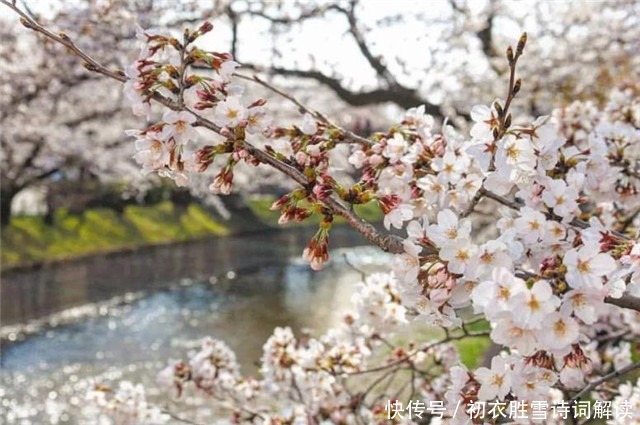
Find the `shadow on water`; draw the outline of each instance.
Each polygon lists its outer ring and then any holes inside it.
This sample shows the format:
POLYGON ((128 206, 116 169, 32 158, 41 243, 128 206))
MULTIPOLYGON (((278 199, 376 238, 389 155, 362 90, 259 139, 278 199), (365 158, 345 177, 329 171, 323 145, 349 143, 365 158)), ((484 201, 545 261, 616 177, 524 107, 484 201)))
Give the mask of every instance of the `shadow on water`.
MULTIPOLYGON (((149 248, 135 253, 100 255, 68 263, 59 264, 32 271, 12 272, 2 275, 0 320, 3 326, 26 321, 74 306, 103 300, 125 292, 145 291, 164 288, 181 279, 207 279, 212 275, 221 275, 231 271, 251 272, 265 267, 282 265, 292 258, 299 257, 304 247, 315 232, 315 228, 296 228, 284 230, 213 239, 172 246, 161 246, 149 248)), ((331 247, 336 248, 367 244, 365 239, 348 228, 336 227, 331 233, 331 247)), ((261 286, 278 284, 278 278, 265 281, 261 286)))

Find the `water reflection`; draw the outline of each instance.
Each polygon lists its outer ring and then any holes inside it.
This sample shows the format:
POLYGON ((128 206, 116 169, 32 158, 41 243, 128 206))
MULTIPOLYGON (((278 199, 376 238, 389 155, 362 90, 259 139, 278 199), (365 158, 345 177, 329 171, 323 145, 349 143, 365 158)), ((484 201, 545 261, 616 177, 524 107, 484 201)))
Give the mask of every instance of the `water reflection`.
MULTIPOLYGON (((290 230, 214 239, 175 246, 160 246, 129 254, 119 253, 93 257, 70 263, 52 266, 33 271, 3 274, 1 289, 2 307, 0 317, 3 326, 43 316, 73 306, 101 300, 126 291, 136 291, 163 288, 183 278, 205 279, 212 275, 223 275, 230 271, 255 271, 271 265, 281 265, 290 258, 299 256, 303 248, 316 230, 312 228, 299 228, 290 230)), ((358 234, 346 228, 336 227, 331 234, 333 248, 367 244, 365 240, 358 234)), ((271 285, 279 283, 277 279, 270 279, 271 285)))
MULTIPOLYGON (((344 261, 343 255, 349 253, 349 263, 356 263, 359 269, 377 270, 389 260, 374 247, 332 251, 333 261, 322 272, 313 272, 297 258, 313 230, 265 234, 258 239, 241 237, 216 240, 173 248, 165 247, 134 255, 102 258, 66 265, 55 270, 34 272, 13 276, 9 282, 3 281, 3 315, 5 305, 10 304, 5 294, 14 294, 13 318, 33 318, 62 307, 103 299, 123 290, 145 290, 146 295, 134 302, 111 307, 78 323, 46 329, 19 342, 5 343, 0 361, 2 366, 0 415, 10 424, 82 423, 75 408, 82 405, 82 394, 92 383, 93 376, 109 380, 127 379, 152 385, 156 371, 171 357, 184 357, 192 341, 209 335, 226 341, 236 352, 245 372, 253 373, 264 342, 276 326, 290 325, 296 330, 308 327, 319 333, 341 320, 359 273, 344 261), (38 291, 38 296, 29 297, 29 288, 38 291), (81 294, 67 294, 77 289, 81 294)), ((332 243, 334 247, 358 245, 364 243, 358 235, 346 229, 334 229, 332 243)))

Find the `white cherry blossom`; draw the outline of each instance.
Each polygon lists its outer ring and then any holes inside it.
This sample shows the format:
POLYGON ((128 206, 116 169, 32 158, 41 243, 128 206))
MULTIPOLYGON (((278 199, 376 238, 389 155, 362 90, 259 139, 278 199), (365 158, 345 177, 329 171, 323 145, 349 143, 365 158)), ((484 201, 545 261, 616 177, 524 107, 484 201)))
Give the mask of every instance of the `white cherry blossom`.
POLYGON ((470 236, 471 228, 471 223, 467 220, 459 221, 458 217, 452 210, 444 209, 439 212, 437 216, 437 224, 430 225, 427 231, 427 236, 435 243, 439 246, 443 247, 454 242, 459 239, 466 239, 470 236))
MULTIPOLYGON (((464 274, 467 269, 475 263, 475 258, 477 251, 477 246, 471 243, 470 239, 460 238, 451 243, 445 245, 441 250, 439 255, 441 259, 448 262, 447 267, 450 272, 460 274, 464 274)), ((474 271, 467 271, 473 276, 474 271)))
POLYGON ((559 306, 560 300, 555 296, 548 282, 541 280, 534 283, 531 289, 520 291, 512 296, 508 302, 511 311, 516 312, 513 317, 514 322, 523 328, 532 329, 539 329, 544 319, 559 306))
POLYGON ((163 116, 163 120, 164 124, 160 138, 166 141, 173 139, 179 144, 185 144, 191 141, 195 141, 199 135, 193 125, 196 121, 196 117, 190 113, 185 111, 180 112, 172 111, 168 111, 163 116))
POLYGON ((414 206, 407 204, 401 204, 384 217, 384 225, 388 230, 392 227, 398 228, 402 228, 404 222, 413 219, 413 212, 414 206))
POLYGON ((565 218, 570 217, 578 207, 577 199, 578 193, 576 189, 568 185, 562 180, 550 180, 547 185, 542 195, 542 199, 548 207, 552 208, 554 213, 559 216, 565 218))
POLYGON ((480 385, 480 389, 478 393, 478 398, 482 400, 491 400, 497 398, 502 401, 509 392, 511 387, 511 367, 502 356, 495 356, 492 360, 490 369, 483 367, 473 371, 480 385))
POLYGON ((589 243, 579 248, 575 248, 567 251, 563 259, 563 263, 567 267, 566 278, 568 284, 574 288, 579 288, 585 285, 596 287, 602 284, 602 278, 615 270, 616 266, 615 260, 609 255, 601 252, 598 244, 594 243, 589 243))
POLYGON ((528 207, 523 207, 520 211, 520 216, 515 220, 514 225, 515 228, 525 243, 531 244, 543 239, 546 231, 546 217, 540 212, 528 207))
POLYGON ((542 324, 541 328, 537 333, 538 338, 542 344, 552 350, 562 351, 566 351, 573 343, 577 342, 579 335, 579 327, 576 321, 572 318, 564 314, 558 312, 554 312, 546 316, 542 324))
POLYGON ((236 97, 229 97, 219 102, 216 107, 214 117, 213 119, 214 123, 222 127, 236 127, 241 121, 245 119, 247 115, 247 111, 241 102, 240 98, 236 97))

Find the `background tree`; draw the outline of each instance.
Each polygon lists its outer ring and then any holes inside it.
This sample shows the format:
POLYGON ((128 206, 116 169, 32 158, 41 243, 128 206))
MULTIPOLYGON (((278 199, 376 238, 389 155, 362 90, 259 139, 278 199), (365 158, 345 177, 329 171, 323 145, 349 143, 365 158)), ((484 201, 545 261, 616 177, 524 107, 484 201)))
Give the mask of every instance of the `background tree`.
POLYGON ((273 75, 312 81, 332 91, 351 107, 389 103, 404 109, 420 104, 426 105, 426 111, 436 117, 468 116, 468 100, 476 101, 496 92, 495 82, 508 76, 509 68, 503 62, 503 46, 526 28, 532 40, 528 53, 533 59, 522 64, 522 71, 531 76, 527 102, 516 105, 526 112, 535 113, 563 100, 592 96, 604 100, 607 83, 621 79, 632 80, 638 68, 639 5, 632 1, 518 3, 498 0, 432 2, 427 8, 412 2, 378 4, 374 7, 358 0, 322 2, 231 1, 225 10, 231 29, 230 51, 244 66, 273 75))

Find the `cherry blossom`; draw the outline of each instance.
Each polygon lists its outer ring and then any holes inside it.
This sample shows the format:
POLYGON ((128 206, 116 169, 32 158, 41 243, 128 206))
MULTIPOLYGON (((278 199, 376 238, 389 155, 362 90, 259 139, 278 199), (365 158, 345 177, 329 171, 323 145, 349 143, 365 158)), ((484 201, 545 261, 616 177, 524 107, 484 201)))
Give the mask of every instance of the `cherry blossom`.
POLYGON ((403 223, 412 219, 413 217, 413 211, 414 207, 412 205, 402 204, 390 212, 389 214, 385 215, 384 221, 384 225, 388 230, 392 227, 398 228, 398 229, 403 227, 403 223))
POLYGON ((568 187, 566 183, 562 180, 551 180, 548 183, 542 195, 542 199, 548 207, 552 208, 555 214, 561 217, 569 217, 575 211, 578 206, 577 201, 578 194, 576 189, 572 187, 568 187))
POLYGON ((554 296, 551 288, 548 282, 540 280, 534 283, 531 289, 524 290, 512 295, 509 299, 508 303, 511 311, 518 312, 514 317, 514 322, 523 328, 534 329, 540 328, 544 319, 559 306, 560 300, 554 296))
POLYGON ((317 124, 315 119, 308 113, 304 114, 304 118, 301 129, 304 134, 311 135, 315 134, 318 130, 317 124))
POLYGON ((523 207, 520 211, 520 216, 514 221, 514 226, 523 241, 528 244, 535 243, 544 238, 546 229, 546 218, 544 214, 529 207, 523 207))
POLYGON ((562 351, 568 348, 579 339, 579 327, 576 321, 572 318, 557 311, 546 316, 542 323, 541 330, 537 333, 542 344, 552 350, 562 351))
POLYGON ((502 357, 496 356, 491 363, 491 368, 479 368, 473 372, 480 384, 480 388, 478 394, 478 398, 482 400, 490 400, 496 398, 503 400, 505 396, 509 393, 511 386, 511 367, 502 357))
POLYGON ((218 103, 215 109, 214 121, 217 125, 225 127, 234 127, 238 125, 241 120, 245 119, 247 112, 238 97, 228 97, 218 103))
POLYGON ((470 236, 471 228, 471 223, 468 221, 459 221, 458 217, 453 211, 446 209, 439 212, 437 218, 437 224, 430 225, 427 231, 427 236, 435 243, 439 246, 443 247, 454 242, 459 239, 465 239, 470 236))
MULTIPOLYGON (((448 244, 440 250, 440 258, 445 261, 447 261, 447 267, 450 272, 460 274, 464 274, 468 267, 473 264, 478 248, 467 239, 457 239, 453 242, 448 244)), ((473 274, 473 270, 468 273, 473 274)))
POLYGON ((602 283, 602 277, 605 276, 615 270, 616 266, 615 260, 609 255, 601 252, 598 244, 590 243, 579 248, 575 248, 567 251, 563 259, 563 264, 567 267, 566 278, 568 284, 574 288, 579 288, 583 286, 589 286, 596 287, 602 283))
MULTIPOLYGON (((472 138, 479 141, 485 142, 494 140, 493 130, 498 128, 498 113, 494 108, 483 105, 476 105, 471 110, 471 119, 475 122, 470 133, 472 138)), ((500 104, 500 102, 497 98, 494 104, 500 104)))
POLYGON ((196 139, 198 135, 197 131, 193 126, 196 120, 196 117, 185 111, 181 112, 169 111, 164 114, 162 119, 165 124, 163 127, 162 132, 160 136, 162 140, 167 140, 174 139, 176 143, 183 144, 196 139))
MULTIPOLYGON (((279 211, 281 224, 319 217, 318 229, 301 256, 318 271, 330 260, 329 236, 335 219, 340 218, 394 257, 391 273, 374 274, 355 285, 352 306, 341 323, 321 335, 279 326, 265 343, 257 376, 243 376, 232 351, 222 342, 206 338, 187 361, 172 361, 160 374, 159 384, 178 395, 191 388, 219 404, 234 423, 386 423, 380 398, 394 396, 378 386, 362 387, 361 374, 375 377, 407 371, 404 386, 424 400, 446 399, 449 412, 459 402, 473 400, 560 400, 610 372, 631 366, 631 343, 640 336, 637 313, 637 242, 639 190, 637 172, 640 89, 632 84, 613 92, 603 107, 579 100, 537 118, 518 113, 512 102, 528 79, 515 74, 528 39, 525 33, 505 54, 510 75, 506 99, 471 107, 471 131, 459 130, 426 114, 426 106, 409 109, 399 124, 366 137, 350 132, 263 80, 253 81, 292 102, 304 115, 294 124, 272 119, 272 109, 262 97, 249 102, 235 74, 237 64, 229 54, 207 51, 194 41, 213 27, 208 22, 180 38, 142 31, 140 55, 123 76, 93 61, 87 66, 126 84, 125 92, 135 112, 147 114, 150 102, 166 110, 162 119, 149 121, 142 130, 128 132, 136 138, 136 160, 143 169, 191 186, 196 175, 205 176, 213 193, 231 193, 237 169, 273 168, 296 184, 271 207, 279 211), (491 362, 472 371, 460 365, 454 341, 467 337, 487 337, 504 352, 490 357, 491 362), (403 330, 410 334, 409 323, 444 329, 442 339, 407 341, 395 336, 403 330), (355 206, 371 203, 384 214, 383 226, 375 226, 358 216, 355 206), (355 167, 347 178, 336 171, 336 155, 355 167), (467 325, 479 320, 489 322, 486 330, 476 332, 467 325)), ((126 383, 121 396, 97 389, 89 393, 95 404, 117 415, 162 418, 145 400, 143 389, 126 383)), ((50 37, 38 23, 23 13, 27 27, 50 37)), ((454 423, 473 423, 464 412, 454 423)), ((626 396, 637 399, 634 388, 623 387, 626 396)), ((69 49, 86 60, 73 44, 69 49)))

